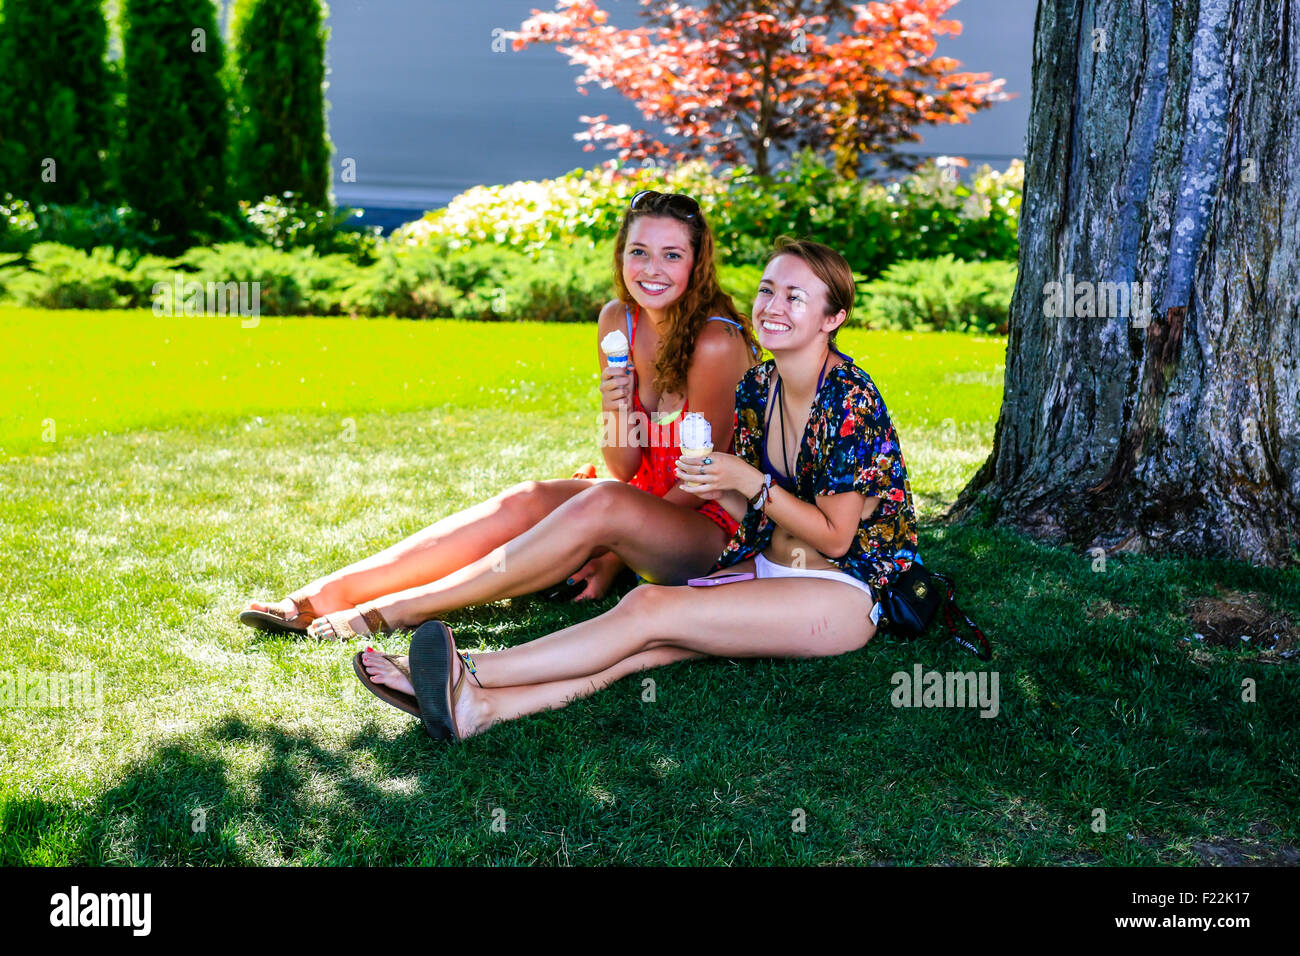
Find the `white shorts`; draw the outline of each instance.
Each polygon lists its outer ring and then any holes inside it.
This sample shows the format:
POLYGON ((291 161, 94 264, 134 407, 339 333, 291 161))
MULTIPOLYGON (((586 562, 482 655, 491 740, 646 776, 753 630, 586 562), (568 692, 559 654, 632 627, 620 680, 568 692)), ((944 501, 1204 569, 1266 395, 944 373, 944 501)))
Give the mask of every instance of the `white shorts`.
POLYGON ((862 591, 868 595, 873 605, 878 604, 870 585, 840 570, 795 568, 775 563, 758 554, 755 558, 755 574, 757 579, 785 577, 812 577, 843 582, 862 591))

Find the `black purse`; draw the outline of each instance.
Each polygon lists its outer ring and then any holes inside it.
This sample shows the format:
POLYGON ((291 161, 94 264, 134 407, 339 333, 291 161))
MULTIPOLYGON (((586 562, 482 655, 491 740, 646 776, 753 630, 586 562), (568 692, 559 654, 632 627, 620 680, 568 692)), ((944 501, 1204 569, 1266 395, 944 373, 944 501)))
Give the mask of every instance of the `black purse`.
POLYGON ((992 658, 991 646, 983 632, 955 603, 955 584, 947 576, 929 571, 918 561, 913 561, 907 571, 900 574, 893 584, 880 593, 880 613, 877 628, 905 640, 924 636, 941 606, 948 633, 956 643, 986 661, 992 658), (955 620, 959 615, 978 645, 960 633, 955 620))

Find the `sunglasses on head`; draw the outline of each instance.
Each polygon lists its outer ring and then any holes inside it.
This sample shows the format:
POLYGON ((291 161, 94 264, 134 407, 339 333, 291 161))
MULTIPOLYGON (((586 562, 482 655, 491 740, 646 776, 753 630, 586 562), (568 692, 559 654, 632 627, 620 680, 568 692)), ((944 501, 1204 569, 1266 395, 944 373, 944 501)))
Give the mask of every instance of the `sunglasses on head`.
POLYGON ((650 212, 670 211, 685 219, 694 218, 700 214, 700 208, 697 202, 690 197, 682 194, 666 194, 651 190, 642 190, 632 197, 628 208, 634 210, 643 209, 650 212))

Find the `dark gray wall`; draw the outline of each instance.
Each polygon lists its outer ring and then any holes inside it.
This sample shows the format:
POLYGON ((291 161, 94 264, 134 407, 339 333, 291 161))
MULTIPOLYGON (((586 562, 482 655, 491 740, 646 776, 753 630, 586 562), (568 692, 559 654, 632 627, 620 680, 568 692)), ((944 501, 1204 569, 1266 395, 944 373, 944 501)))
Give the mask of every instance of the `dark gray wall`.
MULTIPOLYGON (((546 0, 334 0, 330 4, 329 84, 330 130, 335 149, 335 188, 339 201, 347 204, 427 207, 440 204, 470 185, 547 177, 610 158, 604 149, 585 154, 572 135, 582 128, 577 115, 608 113, 613 121, 637 123, 640 115, 616 93, 592 88, 588 97, 579 96, 573 81, 579 70, 549 46, 499 54, 492 51, 493 29, 515 29, 533 10, 555 8, 546 0), (340 183, 339 162, 347 156, 356 160, 357 183, 340 183)), ((937 53, 958 58, 966 69, 1006 77, 1008 90, 1022 95, 975 116, 969 125, 928 128, 915 152, 961 154, 1002 168, 1010 157, 1024 155, 1035 0, 960 0, 947 16, 964 24, 960 37, 941 37, 937 53)), ((617 25, 634 25, 639 4, 633 0, 604 0, 617 25)))

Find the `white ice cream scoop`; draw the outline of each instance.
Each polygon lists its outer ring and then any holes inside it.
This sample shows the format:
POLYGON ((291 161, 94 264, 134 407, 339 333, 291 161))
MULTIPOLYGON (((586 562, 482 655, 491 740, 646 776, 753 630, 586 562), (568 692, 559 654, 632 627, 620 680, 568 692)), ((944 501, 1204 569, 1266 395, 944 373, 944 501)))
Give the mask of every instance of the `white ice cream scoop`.
POLYGON ((680 440, 683 453, 690 457, 701 457, 690 452, 700 451, 707 452, 713 450, 711 425, 704 415, 696 412, 689 412, 683 418, 680 428, 680 440))
POLYGON ((606 356, 607 364, 612 367, 626 368, 628 364, 630 355, 630 347, 626 335, 620 330, 613 330, 602 338, 599 346, 606 356))
MULTIPOLYGON (((699 413, 691 412, 683 417, 680 427, 680 445, 683 457, 704 458, 713 448, 711 425, 705 416, 699 413)), ((691 491, 697 486, 693 483, 682 481, 681 486, 684 490, 691 491)))

